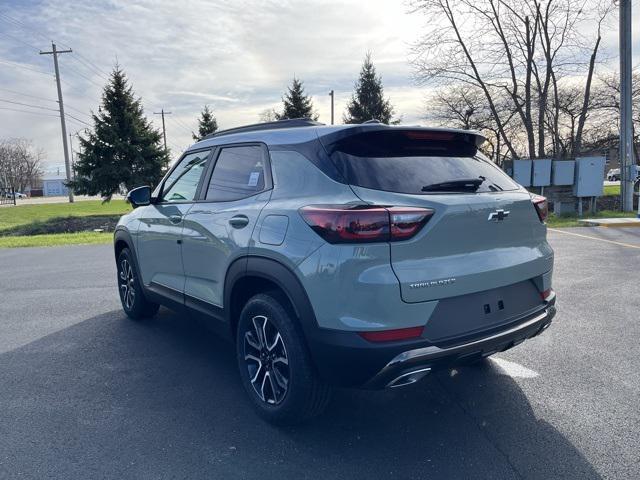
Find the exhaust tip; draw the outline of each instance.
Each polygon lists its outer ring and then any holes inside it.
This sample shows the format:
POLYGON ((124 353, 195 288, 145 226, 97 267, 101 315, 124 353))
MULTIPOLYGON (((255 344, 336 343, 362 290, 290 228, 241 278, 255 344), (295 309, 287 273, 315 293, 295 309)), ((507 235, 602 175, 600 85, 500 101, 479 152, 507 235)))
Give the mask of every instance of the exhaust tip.
POLYGON ((397 377, 387 384, 387 388, 395 388, 409 385, 417 382, 423 378, 431 371, 431 367, 424 367, 426 368, 417 369, 403 374, 397 377))

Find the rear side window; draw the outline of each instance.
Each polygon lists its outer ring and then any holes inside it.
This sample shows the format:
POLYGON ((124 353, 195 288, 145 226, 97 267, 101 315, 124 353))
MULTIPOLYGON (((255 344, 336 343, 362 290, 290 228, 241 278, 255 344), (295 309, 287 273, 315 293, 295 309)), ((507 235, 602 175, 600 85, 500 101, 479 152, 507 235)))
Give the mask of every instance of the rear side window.
POLYGON ((237 200, 257 194, 266 189, 265 172, 265 161, 263 149, 259 146, 238 146, 223 148, 218 157, 207 190, 206 199, 212 201, 230 201, 237 200))
POLYGON ((479 152, 474 144, 451 133, 433 134, 427 131, 423 134, 415 131, 399 132, 381 132, 377 131, 354 135, 340 140, 332 148, 331 158, 342 173, 349 184, 384 191, 413 194, 456 193, 494 192, 499 191, 515 190, 520 187, 502 171, 479 152))

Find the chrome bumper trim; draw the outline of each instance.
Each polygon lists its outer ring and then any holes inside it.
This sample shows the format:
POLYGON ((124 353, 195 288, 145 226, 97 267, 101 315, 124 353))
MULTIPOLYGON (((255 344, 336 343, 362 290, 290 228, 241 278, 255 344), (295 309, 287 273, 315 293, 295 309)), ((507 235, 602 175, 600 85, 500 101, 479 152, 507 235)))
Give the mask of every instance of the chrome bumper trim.
POLYGON ((470 342, 446 348, 442 348, 435 346, 429 346, 400 353, 395 357, 384 367, 383 371, 388 368, 408 361, 421 358, 432 359, 450 355, 472 348, 477 345, 481 345, 488 342, 498 341, 503 337, 507 338, 517 333, 545 320, 555 315, 555 306, 549 306, 539 314, 532 318, 516 326, 504 331, 470 342))

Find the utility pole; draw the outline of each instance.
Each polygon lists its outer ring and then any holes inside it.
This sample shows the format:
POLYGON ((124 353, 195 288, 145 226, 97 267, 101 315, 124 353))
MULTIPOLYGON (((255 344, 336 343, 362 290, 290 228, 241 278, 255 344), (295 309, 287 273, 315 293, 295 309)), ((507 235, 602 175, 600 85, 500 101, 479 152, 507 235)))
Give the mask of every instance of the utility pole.
POLYGON ((334 90, 333 89, 329 92, 329 96, 331 97, 331 125, 334 125, 334 90))
POLYGON ((631 10, 631 0, 621 0, 619 10, 620 75, 620 134, 619 151, 620 159, 622 203, 623 211, 631 211, 633 207, 633 197, 634 173, 631 168, 635 163, 633 153, 632 97, 632 76, 631 71, 632 67, 631 10))
POLYGON ((166 112, 162 109, 161 108, 161 112, 154 112, 154 114, 158 114, 162 116, 162 123, 163 135, 165 152, 168 152, 167 147, 166 134, 165 119, 165 115, 171 114, 173 112, 166 112))
POLYGON ((74 166, 75 164, 74 159, 74 155, 72 142, 72 138, 73 134, 69 133, 69 141, 70 157, 72 170, 72 174, 74 181, 75 179, 75 170, 74 166))
MULTIPOLYGON (((57 86, 59 109, 61 122, 63 145, 65 161, 66 175, 67 182, 71 181, 71 171, 67 141, 66 125, 65 118, 63 100, 58 63, 58 54, 71 53, 72 49, 64 50, 57 50, 55 43, 52 42, 52 50, 47 52, 40 51, 40 55, 53 55, 55 75, 57 86)), ((71 188, 68 188, 68 194, 69 202, 74 203, 74 197, 71 188)))

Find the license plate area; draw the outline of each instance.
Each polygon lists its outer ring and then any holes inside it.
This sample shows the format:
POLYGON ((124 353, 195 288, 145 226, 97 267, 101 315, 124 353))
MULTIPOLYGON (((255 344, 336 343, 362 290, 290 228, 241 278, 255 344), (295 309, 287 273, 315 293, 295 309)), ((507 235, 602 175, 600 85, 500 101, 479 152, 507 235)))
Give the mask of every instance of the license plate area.
POLYGON ((519 317, 533 310, 542 303, 539 292, 532 281, 527 280, 508 286, 440 300, 425 328, 424 332, 426 337, 433 342, 449 341, 458 337, 464 337, 510 323, 519 317))

